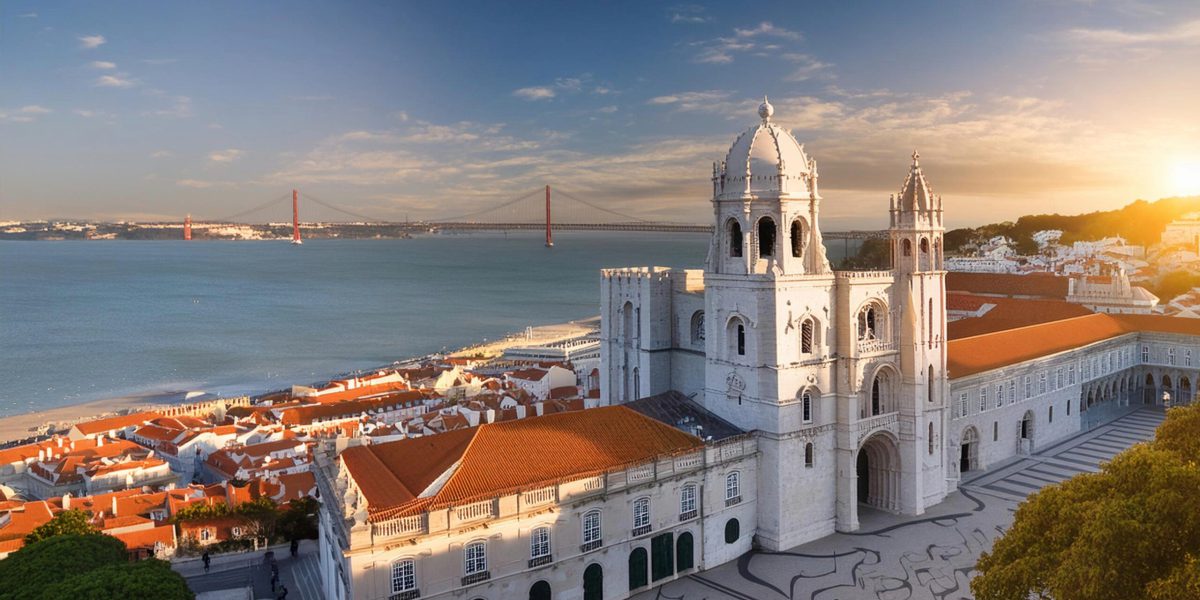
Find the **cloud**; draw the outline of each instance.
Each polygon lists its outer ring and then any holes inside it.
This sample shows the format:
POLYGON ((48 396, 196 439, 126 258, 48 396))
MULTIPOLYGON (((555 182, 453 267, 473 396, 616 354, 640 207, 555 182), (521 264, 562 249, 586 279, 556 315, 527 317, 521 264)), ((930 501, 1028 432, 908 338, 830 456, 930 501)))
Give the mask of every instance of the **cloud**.
POLYGON ((230 149, 220 150, 211 152, 208 156, 211 162, 220 163, 230 163, 240 158, 244 153, 241 149, 231 148, 230 149))
POLYGON ((534 87, 527 87, 514 90, 513 95, 526 100, 535 101, 553 99, 556 95, 554 88, 543 86, 536 86, 534 87))
POLYGON ((403 123, 409 121, 409 114, 405 111, 402 110, 392 113, 393 118, 403 123))
POLYGON ((140 62, 150 65, 163 65, 175 63, 179 60, 175 58, 155 58, 151 59, 141 59, 140 62))
POLYGON ((0 122, 5 122, 28 123, 36 121, 39 116, 50 114, 54 110, 38 105, 27 105, 13 110, 6 110, 0 109, 0 122))
POLYGON ((598 109, 598 112, 606 114, 610 114, 618 112, 618 107, 614 105, 608 105, 610 106, 605 106, 598 109))
POLYGON ((711 90, 707 91, 692 91, 654 97, 647 101, 647 104, 659 106, 672 106, 677 110, 687 112, 724 110, 718 107, 727 106, 725 102, 732 94, 732 92, 721 90, 711 90))
POLYGON ((94 49, 106 43, 106 38, 102 35, 90 35, 86 36, 77 37, 82 47, 86 49, 94 49))
POLYGON ((116 69, 117 65, 115 63, 107 61, 94 61, 90 63, 90 67, 97 69, 106 70, 111 70, 116 69))
POLYGON ((176 181, 177 186, 195 189, 208 189, 218 187, 233 187, 239 184, 233 181, 213 180, 181 179, 176 181))
POLYGON ((833 66, 821 61, 810 55, 799 53, 786 53, 780 57, 797 65, 784 79, 786 81, 794 82, 807 80, 819 76, 828 75, 828 70, 833 66))
POLYGON ((34 12, 31 12, 18 15, 17 14, 17 18, 27 19, 34 18, 38 18, 38 13, 34 12))
POLYGON ((168 150, 158 150, 153 152, 148 156, 151 158, 164 158, 173 157, 174 153, 168 150))
POLYGON ((712 20, 711 16, 706 15, 706 10, 703 6, 693 5, 678 5, 669 9, 668 16, 670 22, 674 24, 696 24, 708 22, 712 20))
POLYGON ((128 88, 137 85, 137 81, 128 77, 128 75, 123 73, 118 73, 111 75, 103 75, 96 79, 94 85, 98 87, 128 88))
POLYGON ((763 40, 798 42, 804 38, 800 33, 776 26, 769 22, 765 21, 753 28, 735 28, 733 35, 697 42, 689 44, 700 49, 694 58, 694 62, 712 64, 727 64, 733 62, 736 54, 751 52, 775 52, 781 48, 778 44, 771 42, 763 44, 763 40))
POLYGON ((608 95, 618 93, 610 87, 602 85, 600 85, 595 87, 592 91, 593 94, 600 95, 608 95))
POLYGON ((1111 46, 1170 45, 1200 45, 1200 18, 1158 30, 1135 32, 1117 29, 1105 29, 1075 28, 1066 30, 1060 34, 1069 41, 1092 45, 1111 46))
POLYGON ((142 113, 148 116, 155 116, 184 118, 193 116, 192 105, 192 101, 190 97, 181 95, 172 97, 170 106, 142 113))

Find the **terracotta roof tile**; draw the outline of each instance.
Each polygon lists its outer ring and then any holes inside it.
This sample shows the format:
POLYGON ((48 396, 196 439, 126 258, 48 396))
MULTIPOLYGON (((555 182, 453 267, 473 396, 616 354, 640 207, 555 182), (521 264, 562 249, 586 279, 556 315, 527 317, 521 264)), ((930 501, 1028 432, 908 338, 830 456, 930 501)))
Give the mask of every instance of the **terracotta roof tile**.
POLYGON ((953 293, 948 295, 948 299, 963 298, 977 299, 995 306, 981 316, 952 321, 947 324, 947 335, 951 340, 1037 324, 1050 322, 1092 314, 1092 311, 1083 306, 1059 300, 1050 300, 986 297, 953 293))
POLYGON ((139 412, 126 415, 117 416, 93 420, 74 425, 79 431, 85 435, 90 435, 142 424, 156 418, 162 417, 158 412, 139 412))
POLYGON ((963 272, 951 271, 946 274, 946 290, 989 295, 1016 296, 1027 296, 1063 299, 1067 296, 1069 280, 1051 273, 1032 273, 1024 275, 1012 274, 963 272))

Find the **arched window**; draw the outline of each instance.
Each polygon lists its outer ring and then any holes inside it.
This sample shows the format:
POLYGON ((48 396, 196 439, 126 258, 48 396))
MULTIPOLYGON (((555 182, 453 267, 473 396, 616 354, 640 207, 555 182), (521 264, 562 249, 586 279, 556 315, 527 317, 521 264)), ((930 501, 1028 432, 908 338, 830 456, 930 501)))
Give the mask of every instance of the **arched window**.
POLYGON ((882 306, 876 303, 872 302, 861 309, 858 315, 858 337, 859 341, 866 341, 884 338, 884 333, 882 329, 883 321, 882 306))
POLYGON ((812 443, 808 442, 805 446, 804 455, 805 467, 811 468, 814 464, 814 447, 812 443))
POLYGON ((813 420, 812 400, 811 395, 808 391, 803 392, 801 397, 802 411, 802 423, 811 423, 813 420))
POLYGON ((768 217, 763 217, 758 221, 757 230, 757 234, 759 254, 761 258, 773 257, 774 253, 776 238, 776 226, 773 220, 768 217))
POLYGON ((902 252, 903 256, 907 257, 911 256, 912 252, 912 245, 910 240, 906 239, 902 241, 902 252))
POLYGON ((1049 406, 1048 411, 1048 422, 1053 422, 1053 406, 1049 406))
POLYGON ((539 580, 532 585, 529 592, 529 600, 551 600, 552 596, 552 590, 550 584, 543 580, 539 580))
POLYGON ((735 219, 730 219, 727 226, 728 231, 729 251, 731 257, 743 257, 743 233, 739 222, 735 219))
POLYGON ((882 374, 877 374, 873 381, 871 389, 871 416, 882 414, 884 409, 882 384, 881 383, 882 374))
POLYGON ((468 576, 481 574, 487 571, 486 543, 482 541, 470 543, 464 547, 464 575, 468 576))
POLYGON ((632 393, 631 400, 635 400, 640 398, 640 383, 639 368, 635 366, 632 370, 632 393))
POLYGON ((726 487, 725 491, 726 507, 741 501, 740 489, 740 473, 736 471, 728 474, 726 478, 726 487))
POLYGON ((391 589, 393 594, 405 592, 417 589, 415 578, 415 561, 411 559, 401 559, 392 563, 391 568, 391 589))
POLYGON ((928 423, 928 432, 927 436, 928 448, 928 454, 933 456, 935 444, 934 435, 934 425, 932 421, 928 423))
POLYGON ((549 527, 539 527, 532 530, 530 534, 530 556, 531 562, 538 559, 549 558, 551 555, 551 536, 549 527))
POLYGON ((694 547, 693 537, 690 532, 683 532, 679 536, 676 542, 676 572, 682 572, 694 567, 694 547))
POLYGON ((628 558, 629 580, 629 590, 632 591, 636 589, 647 585, 649 581, 648 576, 648 557, 645 549, 640 547, 632 550, 628 558))
POLYGON ((928 254, 929 250, 929 242, 927 238, 922 238, 920 241, 920 250, 923 255, 928 254))
POLYGON ((584 600, 603 600, 603 569, 601 565, 597 563, 592 563, 585 569, 583 577, 583 593, 584 600))
POLYGON ((697 512, 696 497, 696 486, 692 484, 688 484, 681 488, 680 497, 680 520, 682 521, 696 517, 697 512))
POLYGON ((584 514, 582 518, 582 542, 585 552, 597 548, 601 545, 601 512, 598 510, 593 510, 584 514))
POLYGON ((927 372, 927 390, 928 402, 930 403, 934 402, 934 373, 932 365, 929 365, 927 372))
POLYGON ((800 329, 801 351, 802 354, 811 354, 813 351, 814 323, 811 318, 807 318, 802 321, 800 329))
POLYGON ((805 237, 803 225, 799 219, 792 222, 790 233, 790 237, 792 256, 798 258, 802 258, 805 244, 805 237))
POLYGON ((740 523, 735 517, 726 522, 724 533, 725 542, 728 544, 732 544, 736 542, 740 536, 740 523))
POLYGON ((730 351, 732 355, 741 356, 745 356, 746 352, 746 326, 740 317, 734 317, 729 322, 727 326, 727 339, 730 351))
POLYGON ((697 311, 692 315, 690 327, 690 338, 692 344, 702 344, 705 340, 705 318, 704 311, 697 311))
POLYGON ((650 502, 649 498, 639 498, 633 502, 633 536, 641 535, 649 531, 650 527, 650 502))

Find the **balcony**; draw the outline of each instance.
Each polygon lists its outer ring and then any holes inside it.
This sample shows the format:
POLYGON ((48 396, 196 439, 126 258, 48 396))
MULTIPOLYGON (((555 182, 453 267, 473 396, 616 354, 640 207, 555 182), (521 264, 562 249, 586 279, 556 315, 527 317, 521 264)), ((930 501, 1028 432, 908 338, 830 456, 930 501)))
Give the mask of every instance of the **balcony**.
POLYGON ((733 506, 742 502, 742 497, 739 495, 731 498, 727 498, 725 502, 725 506, 728 507, 733 506))
POLYGON ((698 511, 694 509, 681 513, 679 516, 679 521, 682 522, 688 521, 697 517, 698 515, 698 511))
POLYGON ((891 341, 882 339, 873 339, 869 340, 858 340, 858 354, 863 354, 883 352, 889 352, 894 350, 894 345, 891 341))
POLYGON ((477 583, 489 580, 490 578, 490 571, 484 571, 464 576, 461 581, 461 586, 468 586, 477 583))
POLYGON ((537 557, 529 559, 528 564, 528 568, 533 568, 538 567, 549 564, 553 561, 552 555, 547 554, 547 555, 537 557))
POLYGON ((631 533, 632 537, 639 537, 647 534, 652 531, 651 525, 645 525, 632 529, 631 533))
POLYGON ((421 597, 419 589, 412 589, 414 590, 409 590, 392 594, 393 595, 388 596, 388 600, 415 600, 421 597))
POLYGON ((590 552, 599 549, 602 545, 602 540, 598 539, 588 542, 586 542, 580 546, 580 552, 585 553, 590 552))

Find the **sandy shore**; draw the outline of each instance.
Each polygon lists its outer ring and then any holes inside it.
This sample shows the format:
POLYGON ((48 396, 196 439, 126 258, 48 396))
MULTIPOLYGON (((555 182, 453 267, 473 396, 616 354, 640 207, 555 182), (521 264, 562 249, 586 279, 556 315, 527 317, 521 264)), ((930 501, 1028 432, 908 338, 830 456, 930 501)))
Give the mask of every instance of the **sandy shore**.
MULTIPOLYGON (((35 429, 47 423, 62 424, 140 410, 160 405, 179 403, 184 392, 171 392, 112 398, 0 418, 0 444, 37 435, 35 429)), ((510 347, 545 344, 586 334, 599 328, 599 316, 565 323, 531 327, 527 331, 510 335, 502 339, 469 347, 450 353, 450 356, 476 356, 497 357, 510 347)))
POLYGON ((59 423, 72 422, 83 419, 97 418, 112 413, 125 412, 168 403, 180 394, 148 394, 144 395, 98 400, 86 403, 55 408, 18 415, 0 417, 0 443, 30 437, 37 434, 31 430, 47 423, 59 423))

